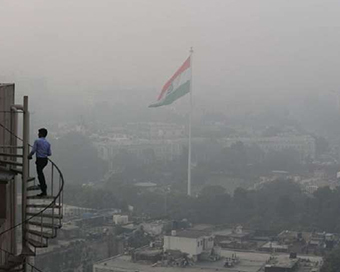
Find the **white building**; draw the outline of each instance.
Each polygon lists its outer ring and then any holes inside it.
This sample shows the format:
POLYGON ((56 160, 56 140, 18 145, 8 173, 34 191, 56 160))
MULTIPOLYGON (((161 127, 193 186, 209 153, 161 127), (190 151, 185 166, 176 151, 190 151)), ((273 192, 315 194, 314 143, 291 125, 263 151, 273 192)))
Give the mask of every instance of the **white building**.
POLYGON ((228 147, 238 142, 242 142, 246 145, 256 145, 260 147, 264 152, 275 151, 281 151, 287 149, 293 149, 297 151, 300 155, 301 159, 309 158, 314 159, 315 157, 315 139, 308 135, 299 135, 283 134, 278 136, 268 137, 246 137, 224 138, 224 146, 228 147))
POLYGON ((209 252, 213 249, 214 245, 214 238, 212 234, 204 231, 192 230, 185 230, 176 233, 176 231, 172 231, 172 235, 168 236, 164 236, 164 247, 163 245, 165 251, 172 250, 179 250, 184 253, 186 253, 196 261, 202 253, 209 252))
POLYGON ((113 215, 113 222, 117 225, 124 225, 128 223, 128 215, 113 215))
POLYGON ((177 139, 169 140, 171 139, 161 140, 133 139, 123 138, 119 139, 109 138, 97 138, 94 142, 98 152, 99 157, 104 160, 109 162, 109 170, 113 170, 114 165, 113 164, 115 158, 120 152, 124 151, 137 157, 144 161, 159 160, 166 161, 170 161, 175 159, 179 157, 182 153, 183 147, 187 145, 187 139, 177 139))

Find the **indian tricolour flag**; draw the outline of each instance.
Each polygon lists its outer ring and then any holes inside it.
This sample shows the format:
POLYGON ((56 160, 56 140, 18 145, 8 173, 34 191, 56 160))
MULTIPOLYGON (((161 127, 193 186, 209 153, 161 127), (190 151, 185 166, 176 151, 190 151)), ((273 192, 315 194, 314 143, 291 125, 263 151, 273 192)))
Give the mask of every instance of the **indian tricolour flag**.
POLYGON ((149 107, 157 107, 170 104, 181 97, 190 92, 191 76, 191 61, 190 56, 176 72, 166 83, 163 87, 161 92, 158 98, 156 103, 150 105, 149 107))

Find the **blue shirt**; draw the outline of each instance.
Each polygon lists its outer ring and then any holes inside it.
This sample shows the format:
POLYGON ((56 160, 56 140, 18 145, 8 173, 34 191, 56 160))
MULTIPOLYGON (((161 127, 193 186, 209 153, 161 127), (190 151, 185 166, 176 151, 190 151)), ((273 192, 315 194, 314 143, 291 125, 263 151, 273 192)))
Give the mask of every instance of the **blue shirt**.
POLYGON ((46 158, 49 156, 51 156, 51 146, 49 142, 43 137, 40 138, 36 140, 35 140, 30 156, 34 155, 36 152, 36 157, 39 158, 46 158))

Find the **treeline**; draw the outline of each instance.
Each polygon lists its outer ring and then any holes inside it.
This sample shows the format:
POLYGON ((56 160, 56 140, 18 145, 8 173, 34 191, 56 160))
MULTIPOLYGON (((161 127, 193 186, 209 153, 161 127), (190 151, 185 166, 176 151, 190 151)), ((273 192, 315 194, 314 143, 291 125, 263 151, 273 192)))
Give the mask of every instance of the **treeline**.
POLYGON ((321 269, 320 272, 339 272, 340 266, 340 248, 338 247, 328 254, 324 259, 324 264, 321 269))
POLYGON ((232 225, 239 224, 254 229, 264 229, 280 231, 286 229, 313 231, 340 232, 340 189, 331 190, 327 187, 318 189, 313 195, 308 195, 301 190, 298 184, 291 181, 276 181, 268 184, 257 190, 236 189, 233 195, 227 194, 222 186, 209 186, 204 188, 198 196, 192 197, 187 197, 184 191, 164 189, 153 192, 123 183, 111 183, 100 189, 96 189, 89 187, 69 186, 65 193, 66 203, 98 209, 107 208, 118 208, 127 209, 128 205, 134 206, 134 213, 139 216, 146 216, 152 218, 169 218, 179 220, 185 218, 194 223, 221 224, 228 224, 232 225))

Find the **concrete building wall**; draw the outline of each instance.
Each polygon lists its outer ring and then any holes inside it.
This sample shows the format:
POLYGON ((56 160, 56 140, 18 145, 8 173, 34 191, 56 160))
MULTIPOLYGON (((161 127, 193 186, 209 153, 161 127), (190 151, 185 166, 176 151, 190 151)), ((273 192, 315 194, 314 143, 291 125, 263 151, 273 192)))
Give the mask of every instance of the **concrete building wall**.
POLYGON ((194 256, 201 254, 203 251, 203 238, 189 238, 173 236, 164 236, 164 250, 180 250, 181 252, 189 254, 191 257, 194 256))
POLYGON ((204 250, 211 250, 214 246, 214 238, 212 237, 208 237, 210 238, 205 238, 204 241, 205 245, 204 246, 204 250))
POLYGON ((128 223, 128 215, 113 215, 113 222, 117 225, 123 225, 128 223))
POLYGON ((91 272, 93 268, 93 264, 98 261, 104 259, 123 253, 123 248, 122 241, 118 241, 114 236, 110 235, 94 240, 75 240, 66 246, 59 247, 47 253, 41 254, 36 257, 36 266, 40 268, 42 271, 59 272, 67 272, 71 271, 76 272, 91 272))
MULTIPOLYGON (((2 206, 0 213, 0 232, 10 228, 15 224, 16 206, 16 192, 15 179, 8 180, 8 174, 0 175, 0 176, 0 181, 1 185, 0 190, 0 206, 2 206)), ((15 133, 17 132, 17 127, 12 127, 10 111, 11 107, 14 103, 14 84, 0 84, 0 124, 11 130, 15 133)), ((4 249, 13 253, 15 253, 16 247, 15 237, 15 233, 12 231, 5 234, 0 237, 0 248, 4 249)), ((0 127, 0 146, 9 145, 15 144, 13 136, 5 129, 2 127, 0 127)), ((0 264, 4 263, 4 253, 0 250, 0 264)), ((0 149, 0 152, 8 152, 8 150, 0 149)))

